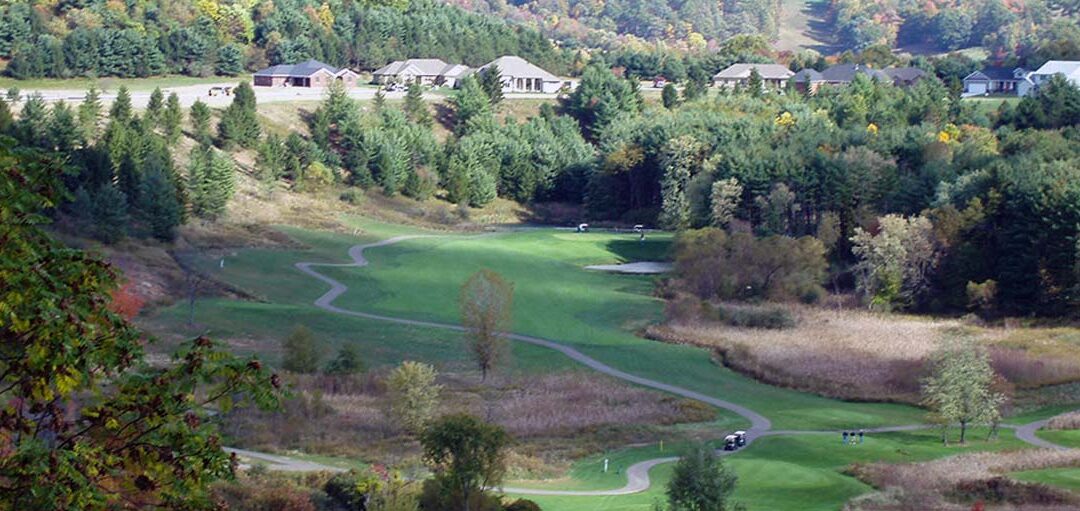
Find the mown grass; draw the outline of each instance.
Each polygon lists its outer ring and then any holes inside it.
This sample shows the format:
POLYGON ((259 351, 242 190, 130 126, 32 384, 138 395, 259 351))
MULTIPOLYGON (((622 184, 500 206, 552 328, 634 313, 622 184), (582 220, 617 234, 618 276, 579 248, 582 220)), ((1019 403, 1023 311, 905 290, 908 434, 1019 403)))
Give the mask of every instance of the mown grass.
POLYGON ((1059 445, 1072 448, 1080 448, 1080 430, 1047 430, 1043 429, 1036 432, 1036 436, 1059 445))
MULTIPOLYGON (((755 511, 797 509, 801 511, 836 510, 851 498, 872 490, 870 486, 843 472, 850 464, 880 461, 902 463, 924 461, 968 452, 1015 449, 1025 445, 1009 435, 995 441, 974 440, 965 446, 942 447, 937 433, 932 431, 911 432, 868 435, 862 445, 842 446, 839 435, 815 434, 761 438, 744 450, 724 459, 735 472, 739 481, 733 498, 755 511)), ((650 473, 653 485, 648 491, 632 495, 604 497, 556 496, 527 496, 540 504, 542 508, 560 511, 595 510, 650 509, 654 501, 664 498, 663 490, 671 474, 671 464, 656 466, 650 473)), ((572 474, 582 480, 583 489, 596 489, 594 482, 601 478, 597 464, 603 457, 592 457, 574 466, 572 474)), ((617 454, 620 460, 647 459, 658 456, 655 445, 617 454)), ((979 429, 972 431, 972 438, 982 439, 986 432, 979 429)), ((626 483, 624 479, 605 488, 617 488, 626 483)), ((675 455, 679 452, 672 448, 663 455, 675 455)))
POLYGON ((0 77, 0 89, 6 90, 13 87, 25 90, 82 90, 94 86, 100 90, 113 91, 123 85, 134 91, 149 91, 157 87, 166 88, 206 84, 229 83, 237 83, 241 81, 251 81, 250 75, 241 75, 233 77, 218 76, 206 77, 196 77, 176 75, 163 76, 144 78, 117 78, 113 77, 93 78, 81 77, 77 78, 57 79, 44 78, 36 79, 19 80, 8 77, 0 77))
POLYGON ((1080 467, 1074 467, 1072 468, 1056 468, 1015 472, 1009 476, 1021 481, 1040 483, 1075 491, 1080 491, 1080 467))

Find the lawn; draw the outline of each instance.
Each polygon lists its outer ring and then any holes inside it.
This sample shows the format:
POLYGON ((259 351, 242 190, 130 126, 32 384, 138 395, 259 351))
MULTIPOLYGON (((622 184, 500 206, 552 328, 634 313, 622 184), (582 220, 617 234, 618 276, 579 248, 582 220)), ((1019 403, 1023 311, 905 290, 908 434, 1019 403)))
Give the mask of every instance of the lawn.
POLYGON ((1074 491, 1080 491, 1080 467, 1071 467, 1067 468, 1056 468, 1016 472, 1009 475, 1012 477, 1021 481, 1041 483, 1074 491))
POLYGON ((143 78, 117 78, 113 77, 97 78, 85 78, 52 79, 46 78, 22 80, 5 77, 0 77, 0 89, 5 90, 14 87, 24 90, 84 90, 93 85, 102 90, 112 91, 123 85, 134 91, 150 91, 157 87, 166 88, 206 84, 229 83, 236 83, 242 81, 250 81, 250 75, 241 75, 233 77, 220 76, 204 77, 196 77, 176 75, 143 78))
MULTIPOLYGON (((749 447, 725 459, 740 479, 733 498, 753 510, 797 509, 804 511, 839 509, 848 499, 871 490, 869 486, 843 473, 844 469, 853 463, 882 461, 900 463, 921 461, 974 451, 1016 449, 1025 446, 1009 435, 992 442, 974 441, 963 447, 941 445, 936 431, 869 435, 860 446, 843 446, 837 435, 809 434, 759 439, 749 447)), ((650 509, 654 500, 663 499, 663 488, 670 477, 671 464, 656 466, 649 474, 654 484, 648 491, 632 495, 607 497, 539 496, 522 496, 536 501, 542 508, 561 511, 594 510, 650 509)), ((592 483, 603 478, 598 461, 603 457, 595 457, 580 461, 571 472, 581 482, 572 489, 592 489, 599 486, 592 483)), ((677 455, 678 449, 671 449, 660 455, 655 445, 610 455, 611 460, 647 459, 652 457, 677 455)), ((972 438, 985 438, 985 431, 972 431, 972 438)), ((605 487, 616 488, 626 483, 624 479, 605 487)))
POLYGON ((1035 434, 1040 438, 1064 446, 1072 448, 1080 448, 1080 430, 1040 430, 1035 434))

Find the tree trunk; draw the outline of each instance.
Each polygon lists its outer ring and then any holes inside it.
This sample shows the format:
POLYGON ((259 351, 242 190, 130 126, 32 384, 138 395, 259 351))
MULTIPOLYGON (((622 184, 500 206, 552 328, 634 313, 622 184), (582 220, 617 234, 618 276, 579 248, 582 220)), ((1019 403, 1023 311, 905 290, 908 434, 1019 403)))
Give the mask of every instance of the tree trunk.
POLYGON ((960 423, 961 430, 959 443, 962 445, 965 444, 965 439, 967 422, 963 420, 960 423))

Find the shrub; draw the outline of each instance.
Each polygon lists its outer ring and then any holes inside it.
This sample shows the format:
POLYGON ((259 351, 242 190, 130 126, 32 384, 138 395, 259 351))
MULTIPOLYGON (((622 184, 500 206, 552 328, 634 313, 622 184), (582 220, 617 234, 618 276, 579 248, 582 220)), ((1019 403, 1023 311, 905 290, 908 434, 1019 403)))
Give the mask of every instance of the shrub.
POLYGON ((354 205, 358 205, 363 203, 365 197, 363 191, 360 189, 351 187, 340 193, 339 199, 343 202, 354 205))
POLYGON ((714 305, 706 303, 702 307, 707 319, 725 323, 733 326, 747 328, 781 329, 790 328, 796 326, 796 321, 792 314, 785 308, 777 306, 748 306, 714 305))
POLYGON ((503 511, 541 511, 541 507, 533 501, 525 499, 518 499, 504 506, 503 511))

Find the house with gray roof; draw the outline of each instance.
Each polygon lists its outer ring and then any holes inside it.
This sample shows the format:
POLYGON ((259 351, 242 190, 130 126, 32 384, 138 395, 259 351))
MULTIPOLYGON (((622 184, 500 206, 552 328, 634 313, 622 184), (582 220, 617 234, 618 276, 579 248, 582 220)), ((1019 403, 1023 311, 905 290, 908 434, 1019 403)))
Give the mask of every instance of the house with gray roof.
POLYGON ((556 93, 565 87, 571 87, 572 83, 564 80, 520 57, 514 56, 503 56, 479 68, 476 72, 481 72, 494 66, 498 68, 501 81, 503 85, 503 92, 509 93, 526 92, 556 93))
POLYGON ((316 60, 310 60, 297 64, 285 64, 273 66, 257 71, 253 76, 254 86, 277 87, 293 86, 298 87, 324 87, 335 81, 343 82, 347 87, 355 85, 359 77, 358 73, 346 68, 337 68, 316 60))
POLYGON ((826 69, 821 72, 823 82, 830 85, 846 85, 851 83, 859 75, 863 75, 871 79, 875 79, 882 83, 893 83, 893 79, 881 70, 877 70, 862 64, 837 64, 826 69))
POLYGON ((1029 72, 1022 68, 1016 67, 989 66, 971 73, 962 80, 964 96, 999 95, 1026 95, 1034 85, 1029 76, 1029 72))
POLYGON ((894 86, 901 87, 907 87, 912 86, 931 75, 923 70, 915 67, 900 67, 898 68, 887 68, 881 71, 890 78, 894 86))
POLYGON ((717 87, 732 88, 737 85, 746 87, 752 72, 755 69, 762 80, 762 87, 780 89, 786 85, 787 80, 796 74, 783 65, 775 64, 741 63, 735 63, 713 76, 713 82, 717 87))
POLYGON ((817 92, 819 86, 825 82, 821 72, 811 68, 805 68, 794 74, 792 78, 798 91, 809 94, 813 94, 817 92))
POLYGON ((472 71, 469 67, 459 64, 449 64, 440 59, 431 58, 429 59, 411 59, 392 62, 373 72, 373 81, 378 84, 401 83, 416 83, 429 86, 442 86, 455 87, 458 81, 472 71))
POLYGON ((1054 75, 1060 75, 1075 86, 1080 87, 1080 61, 1069 61, 1051 60, 1042 65, 1040 68, 1030 73, 1029 78, 1036 87, 1040 86, 1046 82, 1054 75))

